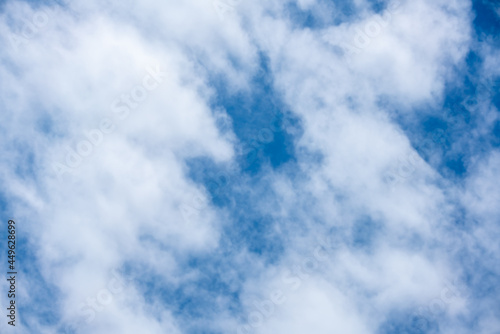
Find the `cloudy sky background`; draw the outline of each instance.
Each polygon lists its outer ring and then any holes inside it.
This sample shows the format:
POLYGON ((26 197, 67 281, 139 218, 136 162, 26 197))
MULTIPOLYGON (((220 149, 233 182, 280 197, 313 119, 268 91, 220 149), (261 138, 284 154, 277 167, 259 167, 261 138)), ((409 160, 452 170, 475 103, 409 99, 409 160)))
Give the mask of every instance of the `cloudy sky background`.
MULTIPOLYGON (((500 4, 484 0, 334 0, 220 0, 30 1, 0 0, 0 130, 0 180, 1 240, 7 240, 7 219, 17 221, 18 321, 15 330, 2 319, 0 333, 239 333, 335 333, 358 334, 471 333, 500 334, 499 246, 500 226, 500 4)), ((2 280, 0 301, 6 315, 8 282, 2 280)), ((7 272, 6 241, 0 267, 7 272)))

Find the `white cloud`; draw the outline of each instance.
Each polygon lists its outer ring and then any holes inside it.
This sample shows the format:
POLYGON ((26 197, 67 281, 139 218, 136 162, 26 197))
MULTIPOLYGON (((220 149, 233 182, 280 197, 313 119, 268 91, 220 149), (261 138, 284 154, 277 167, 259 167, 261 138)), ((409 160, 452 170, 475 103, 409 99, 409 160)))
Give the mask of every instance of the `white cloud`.
MULTIPOLYGON (((55 307, 66 323, 84 323, 77 329, 83 333, 109 332, 109 327, 121 333, 178 331, 176 321, 171 317, 169 305, 151 305, 134 284, 129 284, 123 294, 96 314, 90 323, 85 323, 87 309, 82 307, 88 298, 94 298, 108 286, 111 270, 129 262, 149 273, 161 275, 167 283, 178 284, 188 273, 179 272, 174 255, 200 252, 215 248, 219 239, 217 212, 211 207, 189 224, 184 221, 179 206, 205 191, 188 179, 184 158, 207 156, 218 162, 229 161, 233 155, 231 142, 218 133, 209 103, 214 91, 207 86, 206 67, 215 70, 229 69, 227 55, 233 51, 237 57, 250 57, 241 30, 225 31, 214 15, 205 15, 210 9, 208 5, 194 2, 178 4, 137 3, 131 17, 124 18, 120 8, 109 16, 110 3, 72 2, 68 8, 56 7, 42 9, 51 20, 30 39, 2 51, 2 104, 8 108, 4 115, 3 129, 7 142, 2 143, 3 161, 2 184, 15 208, 13 213, 22 226, 37 254, 43 279, 57 287, 61 297, 55 307), (111 120, 114 126, 79 164, 59 178, 53 167, 55 163, 67 164, 68 147, 80 153, 77 146, 87 139, 85 133, 99 128, 103 119, 111 120), (15 173, 15 166, 21 163, 19 147, 7 144, 21 145, 33 154, 34 174, 26 177, 15 173), (166 71, 154 89, 144 90, 145 85, 153 85, 151 71, 166 71), (190 56, 193 49, 208 55, 204 60, 205 69, 190 56), (241 42, 227 46, 223 39, 236 35, 241 42), (128 107, 116 99, 128 99, 121 94, 135 95, 128 107), (180 17, 189 17, 191 22, 179 21, 180 17), (147 95, 143 102, 141 95, 145 90, 147 95)), ((20 21, 37 13, 26 4, 11 2, 6 5, 0 26, 3 34, 16 33, 19 26, 8 24, 7 16, 13 16, 20 21)), ((26 320, 36 332, 54 332, 53 328, 33 318, 26 320)), ((29 285, 21 297, 29 304, 29 285)), ((41 282, 30 280, 33 287, 41 282)))

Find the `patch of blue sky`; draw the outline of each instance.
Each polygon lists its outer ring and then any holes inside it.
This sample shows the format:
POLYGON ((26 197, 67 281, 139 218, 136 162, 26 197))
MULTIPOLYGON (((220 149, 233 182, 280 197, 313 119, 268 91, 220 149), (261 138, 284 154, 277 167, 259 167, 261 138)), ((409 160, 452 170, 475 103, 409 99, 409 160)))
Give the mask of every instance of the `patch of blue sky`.
POLYGON ((461 320, 466 328, 470 328, 472 332, 480 332, 479 323, 486 316, 491 313, 498 318, 500 315, 500 302, 498 298, 499 291, 497 287, 499 282, 498 274, 478 269, 478 272, 471 271, 469 278, 468 284, 471 288, 472 293, 468 297, 467 303, 471 305, 469 313, 463 316, 461 320))
POLYGON ((36 171, 37 169, 35 153, 31 150, 29 145, 20 144, 18 147, 20 150, 16 152, 23 152, 22 155, 18 156, 16 160, 15 165, 14 171, 21 179, 25 180, 34 179, 36 175, 36 171))
POLYGON ((417 152, 443 176, 452 179, 462 179, 466 177, 470 159, 475 155, 486 150, 484 144, 494 139, 496 134, 492 133, 485 135, 474 135, 474 130, 478 125, 478 114, 474 112, 470 101, 476 99, 478 83, 472 83, 464 73, 460 83, 447 82, 445 96, 442 106, 435 108, 427 105, 419 107, 416 113, 417 121, 400 119, 397 120, 405 131, 417 152), (437 155, 440 159, 433 159, 437 155))
POLYGON ((285 7, 285 14, 290 22, 293 26, 301 29, 306 28, 313 29, 317 29, 324 28, 334 23, 335 19, 333 19, 338 17, 340 13, 336 12, 336 7, 333 2, 328 3, 326 2, 321 2, 321 4, 330 14, 326 16, 318 16, 314 10, 308 9, 304 10, 299 7, 296 2, 291 1, 285 7))
POLYGON ((17 269, 18 275, 18 291, 25 284, 29 283, 30 288, 29 293, 29 301, 16 295, 19 306, 19 313, 22 317, 23 324, 28 328, 37 328, 39 324, 51 326, 57 325, 61 320, 61 306, 59 302, 62 298, 59 289, 54 285, 47 281, 41 273, 39 268, 40 264, 39 259, 25 237, 26 232, 22 230, 23 221, 16 221, 18 229, 16 248, 16 262, 19 268, 17 269))
POLYGON ((215 109, 221 107, 225 109, 232 121, 233 131, 239 141, 241 154, 237 159, 243 171, 253 174, 258 173, 264 164, 270 164, 274 169, 294 159, 294 137, 287 127, 300 128, 300 122, 290 114, 286 106, 280 99, 279 95, 272 87, 271 74, 266 61, 262 59, 259 74, 254 76, 251 83, 252 87, 250 92, 242 92, 232 93, 227 89, 225 79, 212 77, 212 85, 217 90, 217 95, 212 105, 215 109))
MULTIPOLYGON (((500 143, 499 137, 500 125, 494 123, 490 132, 485 135, 474 131, 478 125, 478 115, 474 109, 481 104, 491 104, 500 109, 499 78, 485 79, 482 74, 483 59, 480 53, 481 43, 495 44, 500 27, 497 13, 493 4, 486 1, 474 1, 473 9, 476 15, 474 22, 474 28, 480 43, 473 45, 466 58, 464 67, 455 69, 455 78, 445 84, 445 97, 442 105, 436 108, 428 105, 419 106, 416 111, 417 121, 399 116, 395 121, 401 125, 414 147, 423 158, 443 176, 448 179, 463 180, 466 176, 471 158, 479 154, 485 154, 500 143)), ((382 98, 379 104, 382 108, 391 109, 390 100, 382 98)))
POLYGON ((382 324, 374 333, 379 334, 435 334, 439 333, 439 322, 435 319, 421 315, 416 314, 412 311, 397 310, 390 313, 382 324))
POLYGON ((496 305, 500 307, 500 301, 496 298, 499 294, 499 289, 500 277, 497 272, 493 271, 491 267, 485 267, 481 268, 481 265, 476 265, 473 271, 470 272, 471 275, 475 275, 471 278, 473 279, 472 284, 473 297, 475 297, 481 300, 486 299, 492 298, 496 305))
POLYGON ((371 8, 374 12, 379 14, 383 12, 387 7, 388 3, 388 1, 384 0, 368 0, 371 6, 371 8))
MULTIPOLYGON (((226 302, 225 308, 230 310, 236 316, 243 312, 239 297, 242 283, 252 274, 251 265, 242 267, 233 256, 243 250, 247 250, 250 256, 255 256, 268 263, 272 263, 278 260, 283 251, 281 236, 273 230, 274 222, 268 217, 264 217, 251 206, 259 195, 248 193, 249 189, 260 188, 256 183, 263 182, 256 176, 245 175, 234 175, 235 179, 221 180, 221 194, 214 194, 211 201, 217 201, 218 196, 228 198, 223 207, 229 212, 231 224, 222 227, 221 236, 218 249, 210 252, 177 258, 184 271, 198 272, 200 275, 191 281, 183 283, 179 286, 164 284, 161 278, 148 275, 147 281, 141 283, 146 296, 153 299, 160 295, 161 301, 171 306, 174 314, 187 323, 183 324, 187 333, 200 333, 200 328, 195 324, 203 323, 203 319, 209 319, 219 311, 216 306, 222 297, 226 302), (243 188, 238 187, 241 182, 247 182, 243 188)), ((210 177, 216 178, 217 168, 207 160, 200 159, 194 163, 198 168, 194 168, 198 172, 192 172, 191 176, 195 181, 204 183, 210 190, 210 177)))
POLYGON ((251 218, 240 218, 238 224, 237 222, 230 232, 231 232, 234 241, 243 243, 249 251, 263 257, 266 260, 272 263, 278 260, 283 251, 283 241, 279 234, 275 233, 273 229, 273 222, 271 218, 267 217, 253 217, 251 218))
POLYGON ((477 221, 473 217, 469 217, 467 214, 467 210, 459 203, 453 203, 454 205, 454 210, 450 213, 452 222, 454 227, 458 228, 464 231, 471 232, 472 228, 477 227, 477 221))
POLYGON ((261 257, 266 261, 273 262, 277 260, 282 253, 283 247, 281 238, 274 230, 275 222, 254 208, 253 204, 264 196, 269 196, 272 191, 263 179, 256 175, 241 174, 236 172, 226 173, 224 169, 219 169, 206 159, 198 159, 191 162, 191 176, 195 181, 203 184, 210 194, 210 202, 226 210, 232 223, 223 226, 222 238, 230 243, 232 248, 236 251, 246 250, 261 257))
MULTIPOLYGON (((221 166, 206 158, 199 158, 188 160, 189 176, 196 182, 202 184, 209 193, 211 203, 227 210, 232 224, 223 226, 220 245, 216 252, 189 257, 186 265, 194 270, 198 270, 203 273, 203 277, 177 291, 171 291, 164 297, 177 299, 176 304, 183 305, 176 310, 183 319, 199 319, 209 317, 207 310, 222 296, 232 303, 231 309, 237 314, 242 311, 239 302, 239 288, 237 282, 235 287, 229 288, 229 282, 224 282, 224 273, 233 271, 239 282, 245 282, 244 276, 249 275, 248 270, 236 264, 232 265, 232 255, 244 249, 252 256, 256 256, 269 263, 277 262, 284 249, 282 237, 274 230, 274 223, 271 217, 266 217, 253 207, 258 197, 264 196, 272 191, 266 187, 265 181, 261 177, 265 168, 280 168, 286 165, 294 172, 294 137, 288 132, 286 127, 294 127, 300 129, 300 122, 286 114, 286 106, 279 102, 267 78, 267 69, 264 65, 264 73, 254 79, 252 91, 249 95, 240 93, 233 97, 223 87, 223 82, 215 83, 219 95, 213 107, 223 107, 232 119, 233 131, 241 144, 250 148, 250 152, 245 152, 238 160, 240 165, 235 171, 225 166, 221 166), (181 291, 191 291, 188 286, 196 287, 197 294, 187 294, 181 291), (271 129, 272 136, 264 137, 269 133, 261 129, 271 129), (255 195, 255 189, 261 189, 259 193, 255 195), (286 122, 282 121, 287 117, 291 117, 286 122)), ((189 332, 200 333, 194 329, 189 332)), ((148 287, 149 292, 155 290, 148 287)))
POLYGON ((491 81, 490 85, 487 87, 483 87, 483 89, 487 90, 486 95, 490 97, 492 103, 499 112, 500 108, 500 76, 494 77, 491 81))
MULTIPOLYGON (((285 9, 285 14, 293 26, 302 29, 306 28, 313 29, 320 29, 338 25, 359 19, 359 15, 360 9, 353 0, 344 0, 338 1, 322 0, 317 2, 312 8, 302 9, 300 8, 296 1, 291 1, 286 4, 285 9)), ((381 0, 369 0, 368 2, 370 11, 374 13, 382 13, 387 7, 387 1, 381 0)))
POLYGON ((460 287, 461 295, 471 307, 469 307, 470 312, 463 319, 464 323, 467 327, 474 328, 477 324, 477 319, 488 313, 488 309, 492 308, 497 310, 500 316, 500 299, 498 298, 500 291, 499 287, 500 281, 500 271, 495 262, 495 258, 479 243, 470 241, 465 245, 460 245, 459 249, 454 255, 454 261, 462 272, 460 280, 464 286, 460 287), (488 305, 486 310, 485 305, 488 305))
POLYGON ((65 136, 69 136, 73 137, 75 134, 69 134, 66 126, 68 121, 68 119, 62 115, 66 114, 59 108, 53 107, 51 111, 41 106, 43 101, 36 101, 36 100, 27 107, 38 112, 32 116, 33 118, 32 122, 33 122, 35 129, 38 133, 42 134, 46 137, 52 139, 64 139, 65 136))
MULTIPOLYGON (((10 217, 9 212, 9 205, 8 196, 5 192, 0 189, 0 213, 1 213, 3 217, 10 217)), ((4 228, 0 233, 3 233, 1 232, 7 229, 5 228, 4 228)))
POLYGON ((217 333, 206 328, 208 322, 221 312, 228 312, 236 316, 243 312, 240 302, 239 295, 241 288, 241 282, 245 282, 246 274, 240 266, 232 262, 232 257, 224 251, 219 250, 195 257, 179 260, 184 273, 193 273, 195 278, 184 280, 178 285, 166 282, 163 277, 149 273, 145 275, 140 275, 133 281, 149 303, 160 302, 168 307, 172 314, 177 318, 184 333, 217 333))
POLYGON ((31 137, 20 137, 4 142, 2 149, 7 152, 15 152, 15 154, 4 156, 4 161, 6 161, 12 166, 10 166, 14 173, 25 180, 35 180, 37 173, 37 159, 33 145, 30 141, 33 141, 31 137))
POLYGON ((259 257, 272 262, 278 259, 284 248, 279 235, 273 232, 273 221, 259 213, 252 205, 258 196, 266 194, 253 194, 254 189, 261 189, 266 193, 270 192, 261 178, 264 169, 271 168, 275 169, 292 164, 292 171, 295 160, 294 151, 294 135, 290 133, 289 128, 294 128, 296 133, 300 133, 300 121, 292 117, 272 87, 268 65, 262 59, 260 74, 253 77, 251 91, 247 93, 239 92, 233 95, 226 89, 224 80, 212 78, 213 85, 216 89, 218 95, 213 103, 214 108, 224 108, 232 120, 232 129, 240 144, 241 155, 237 158, 238 166, 237 170, 231 170, 226 166, 218 166, 206 158, 193 159, 188 162, 189 176, 196 182, 202 184, 209 193, 211 203, 227 210, 233 223, 223 228, 223 239, 228 240, 232 247, 238 250, 245 249, 259 257))
POLYGON ((500 14, 497 10, 498 6, 498 1, 478 0, 473 0, 473 10, 475 13, 475 17, 473 23, 474 28, 476 32, 478 40, 483 41, 488 40, 489 43, 493 43, 499 45, 500 41, 498 37, 500 33, 500 14))
POLYGON ((384 228, 382 222, 377 221, 368 216, 362 216, 357 219, 354 222, 351 233, 352 238, 351 241, 351 247, 362 250, 368 252, 372 251, 376 245, 374 243, 384 232, 384 228))
POLYGON ((492 137, 490 142, 492 146, 498 149, 500 146, 500 120, 497 120, 494 125, 493 128, 492 133, 492 137))
MULTIPOLYGON (((271 217, 266 216, 257 210, 255 210, 254 203, 259 203, 258 199, 267 195, 271 190, 264 188, 261 192, 252 194, 240 191, 232 194, 233 198, 231 209, 231 219, 234 223, 226 227, 224 233, 224 237, 231 241, 239 250, 245 249, 252 253, 257 255, 265 261, 272 263, 278 260, 283 251, 283 246, 281 236, 275 232, 275 223, 271 217)), ((252 182, 246 185, 252 188, 252 182)))
POLYGON ((197 157, 185 161, 188 168, 188 176, 195 182, 204 186, 208 194, 208 201, 217 207, 226 207, 230 205, 230 199, 232 190, 231 186, 239 176, 238 172, 231 170, 229 166, 223 165, 218 165, 212 160, 206 157, 197 157))

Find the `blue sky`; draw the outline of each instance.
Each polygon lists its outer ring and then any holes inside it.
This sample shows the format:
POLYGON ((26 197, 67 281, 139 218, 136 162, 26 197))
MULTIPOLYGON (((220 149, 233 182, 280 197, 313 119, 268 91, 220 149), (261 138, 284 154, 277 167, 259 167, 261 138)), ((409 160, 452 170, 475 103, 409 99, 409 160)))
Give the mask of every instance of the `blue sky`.
MULTIPOLYGON (((7 219, 17 222, 18 320, 15 329, 2 320, 0 333, 131 333, 242 334, 252 333, 445 334, 500 334, 499 248, 500 224, 500 5, 495 1, 395 0, 281 0, 272 2, 236 0, 196 1, 31 1, 9 0, 0 2, 0 105, 1 111, 0 240, 7 240, 7 219)), ((1 307, 7 306, 7 282, 1 282, 1 307)), ((6 259, 0 269, 7 272, 6 259)))

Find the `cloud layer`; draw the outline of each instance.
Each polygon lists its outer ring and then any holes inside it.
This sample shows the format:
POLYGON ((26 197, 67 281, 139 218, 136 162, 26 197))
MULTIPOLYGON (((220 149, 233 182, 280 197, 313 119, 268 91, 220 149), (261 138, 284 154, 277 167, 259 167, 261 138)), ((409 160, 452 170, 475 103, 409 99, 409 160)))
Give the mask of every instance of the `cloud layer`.
MULTIPOLYGON (((498 35, 500 28, 497 4, 480 1, 284 1, 108 1, 30 2, 9 0, 1 6, 0 38, 4 47, 0 53, 2 123, 0 191, 4 220, 15 219, 19 230, 19 333, 353 333, 496 333, 500 331, 498 287, 499 184, 498 35)), ((1 332, 15 332, 4 321, 1 332)))

